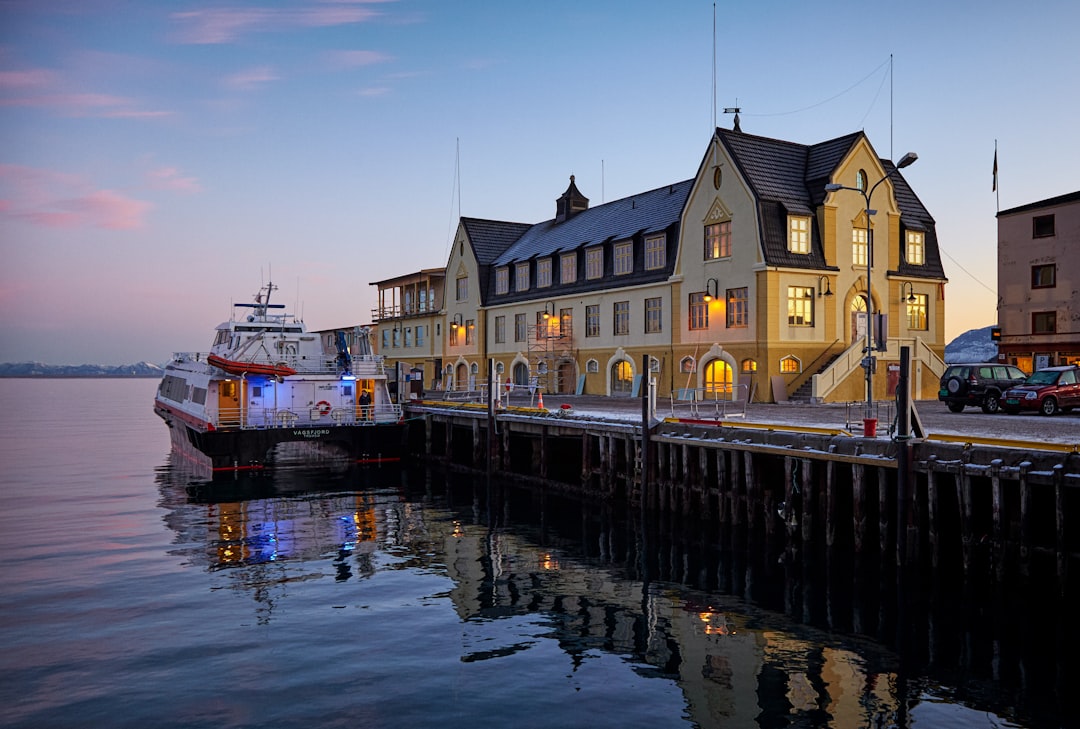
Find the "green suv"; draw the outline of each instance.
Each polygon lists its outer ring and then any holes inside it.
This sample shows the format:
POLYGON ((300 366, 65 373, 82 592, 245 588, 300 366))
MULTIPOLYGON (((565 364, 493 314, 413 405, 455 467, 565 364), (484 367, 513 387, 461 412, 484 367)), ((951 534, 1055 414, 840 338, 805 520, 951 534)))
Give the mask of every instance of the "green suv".
POLYGON ((1028 376, 1016 366, 991 363, 950 364, 941 378, 938 400, 946 403, 950 411, 957 413, 961 412, 965 406, 978 406, 986 413, 996 413, 1000 410, 1002 394, 1011 387, 1022 383, 1028 376))

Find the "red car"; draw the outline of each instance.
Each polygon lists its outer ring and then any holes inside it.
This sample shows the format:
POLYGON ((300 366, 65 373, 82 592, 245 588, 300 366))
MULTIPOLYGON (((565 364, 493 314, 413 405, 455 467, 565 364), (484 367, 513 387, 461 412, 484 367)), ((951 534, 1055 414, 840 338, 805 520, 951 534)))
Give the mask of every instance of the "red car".
POLYGON ((1023 384, 1009 388, 1002 399, 1001 408, 1010 414, 1015 414, 1022 410, 1036 410, 1045 415, 1052 415, 1058 412, 1068 412, 1074 407, 1080 407, 1080 366, 1060 366, 1041 369, 1029 376, 1023 384))

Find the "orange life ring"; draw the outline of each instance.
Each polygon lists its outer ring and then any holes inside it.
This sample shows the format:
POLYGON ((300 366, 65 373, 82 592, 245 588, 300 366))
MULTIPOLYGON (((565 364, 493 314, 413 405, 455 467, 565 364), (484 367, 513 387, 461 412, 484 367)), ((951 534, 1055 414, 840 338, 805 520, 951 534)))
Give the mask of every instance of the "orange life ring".
POLYGON ((324 400, 317 403, 316 408, 319 412, 320 416, 323 416, 329 413, 332 407, 330 403, 324 400))

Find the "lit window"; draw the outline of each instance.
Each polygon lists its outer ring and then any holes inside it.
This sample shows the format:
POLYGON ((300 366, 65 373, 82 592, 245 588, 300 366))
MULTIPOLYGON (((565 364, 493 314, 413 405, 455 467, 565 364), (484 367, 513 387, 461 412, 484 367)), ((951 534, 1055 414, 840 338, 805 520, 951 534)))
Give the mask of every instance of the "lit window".
POLYGON ((655 270, 664 268, 666 264, 666 240, 664 235, 649 237, 645 241, 645 268, 648 270, 655 270))
POLYGON ((748 358, 741 361, 741 372, 749 374, 756 372, 758 366, 756 360, 748 358))
POLYGON ((788 325, 795 326, 813 327, 813 289, 809 287, 788 287, 788 325))
POLYGON ((475 341, 475 320, 466 320, 465 325, 465 345, 473 345, 475 341))
POLYGON ((1051 288, 1056 286, 1056 264, 1046 264, 1040 265, 1032 266, 1031 271, 1031 284, 1032 288, 1051 288))
POLYGON ((526 262, 516 264, 515 275, 515 291, 527 291, 529 288, 529 263, 526 262))
POLYGON ((451 323, 449 330, 449 346, 458 346, 458 333, 461 328, 451 323))
POLYGON ((708 328, 708 304, 705 300, 705 294, 701 292, 689 294, 689 330, 699 330, 708 328))
POLYGON ((780 372, 786 374, 798 373, 802 371, 801 361, 797 358, 789 355, 780 360, 780 372))
POLYGON ((576 282, 577 264, 577 254, 576 253, 569 253, 561 255, 561 266, 560 283, 567 284, 576 282))
POLYGON ((600 335, 600 318, 599 305, 587 305, 585 309, 586 323, 586 328, 585 337, 596 337, 600 335))
POLYGON ((537 260, 537 287, 550 287, 552 284, 552 260, 548 258, 537 260))
POLYGON ((925 261, 925 255, 924 234, 919 231, 907 231, 906 259, 908 264, 913 265, 923 265, 925 261))
POLYGON ((867 230, 864 228, 852 228, 852 264, 858 266, 865 266, 867 262, 867 230))
POLYGON ((603 277, 603 249, 600 247, 596 247, 586 250, 586 279, 597 279, 603 277))
POLYGON ((630 306, 629 301, 614 302, 613 309, 614 322, 613 331, 613 335, 628 335, 630 332, 630 306))
POLYGON ((810 250, 809 223, 809 218, 805 217, 790 216, 789 219, 789 251, 794 253, 805 254, 809 254, 810 250))
POLYGON ((927 308, 928 304, 928 298, 926 294, 912 294, 914 301, 906 301, 908 328, 912 330, 928 330, 927 308))
POLYGON ((456 278, 456 299, 459 301, 464 301, 468 299, 468 276, 456 278))
POLYGON ((730 328, 739 328, 748 326, 748 288, 742 287, 743 288, 727 289, 727 297, 726 312, 727 318, 726 325, 730 328))
POLYGON ((615 244, 613 249, 614 267, 614 275, 622 275, 632 273, 633 269, 633 246, 632 242, 623 242, 615 244))
POLYGON ((705 256, 706 260, 731 256, 731 220, 705 225, 705 256))
POLYGON ((645 333, 658 333, 662 332, 662 298, 658 297, 645 299, 645 333))
POLYGON ((500 268, 496 269, 496 294, 507 294, 509 291, 509 270, 505 266, 500 268))

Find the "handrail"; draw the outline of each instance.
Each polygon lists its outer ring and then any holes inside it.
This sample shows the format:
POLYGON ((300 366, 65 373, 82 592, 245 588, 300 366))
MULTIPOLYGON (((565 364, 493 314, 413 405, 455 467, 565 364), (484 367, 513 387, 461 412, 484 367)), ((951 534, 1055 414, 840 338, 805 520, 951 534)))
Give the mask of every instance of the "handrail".
MULTIPOLYGON (((813 377, 812 397, 821 401, 840 385, 852 371, 862 366, 863 351, 864 343, 860 341, 853 344, 827 368, 813 377)), ((922 362, 939 379, 944 372, 946 365, 920 336, 910 338, 890 337, 887 341, 887 348, 883 358, 890 360, 899 360, 901 346, 910 346, 912 351, 912 361, 922 362)))
POLYGON ((841 340, 835 339, 812 360, 808 366, 804 367, 802 372, 796 374, 787 385, 789 393, 794 391, 812 379, 817 363, 830 354, 834 346, 841 340))

